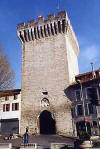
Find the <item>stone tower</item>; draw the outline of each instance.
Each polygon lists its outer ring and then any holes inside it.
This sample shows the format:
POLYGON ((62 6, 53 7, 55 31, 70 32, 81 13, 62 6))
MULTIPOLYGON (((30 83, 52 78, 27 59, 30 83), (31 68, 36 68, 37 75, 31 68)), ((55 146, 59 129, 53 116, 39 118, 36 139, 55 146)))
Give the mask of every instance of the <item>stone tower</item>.
POLYGON ((30 134, 41 134, 39 133, 48 134, 56 133, 59 134, 66 134, 64 135, 72 134, 72 125, 71 108, 70 110, 71 104, 70 99, 66 98, 64 91, 67 86, 73 81, 76 74, 78 74, 78 63, 77 58, 79 51, 78 43, 75 35, 69 20, 66 11, 61 11, 63 12, 59 12, 57 17, 53 14, 47 16, 47 20, 40 16, 38 18, 38 23, 34 20, 28 21, 28 24, 23 23, 18 25, 18 31, 17 29, 18 36, 22 44, 22 87, 21 85, 22 94, 21 121, 20 126, 21 134, 25 133, 25 128, 28 127, 30 134))

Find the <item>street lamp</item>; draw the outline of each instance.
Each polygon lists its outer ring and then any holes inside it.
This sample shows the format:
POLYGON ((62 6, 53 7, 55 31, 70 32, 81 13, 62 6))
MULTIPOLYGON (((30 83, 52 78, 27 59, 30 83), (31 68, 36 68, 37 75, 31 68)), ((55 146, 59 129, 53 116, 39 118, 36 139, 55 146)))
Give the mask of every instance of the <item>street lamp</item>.
POLYGON ((77 79, 76 82, 80 84, 81 90, 81 99, 83 102, 83 113, 85 125, 86 131, 87 133, 87 128, 86 119, 85 115, 86 117, 85 108, 85 102, 83 94, 83 89, 81 80, 77 79))

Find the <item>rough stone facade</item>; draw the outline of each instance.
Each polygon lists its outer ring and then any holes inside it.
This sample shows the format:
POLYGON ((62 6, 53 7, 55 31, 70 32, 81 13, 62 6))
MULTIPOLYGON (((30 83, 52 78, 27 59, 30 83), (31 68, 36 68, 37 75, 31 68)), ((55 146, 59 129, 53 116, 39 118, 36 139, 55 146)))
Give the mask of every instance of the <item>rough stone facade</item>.
POLYGON ((75 75, 78 74, 78 63, 77 58, 79 50, 78 43, 67 15, 65 11, 59 12, 57 18, 53 15, 49 15, 45 21, 43 17, 38 17, 38 23, 35 22, 35 20, 29 21, 27 26, 23 23, 18 25, 18 36, 21 41, 22 45, 22 84, 21 91, 22 89, 21 120, 21 134, 25 133, 25 128, 29 126, 29 134, 40 134, 40 115, 42 111, 46 110, 51 112, 52 116, 56 123, 56 133, 65 135, 72 134, 72 126, 71 105, 71 101, 65 95, 64 91, 69 84, 75 79, 75 75))

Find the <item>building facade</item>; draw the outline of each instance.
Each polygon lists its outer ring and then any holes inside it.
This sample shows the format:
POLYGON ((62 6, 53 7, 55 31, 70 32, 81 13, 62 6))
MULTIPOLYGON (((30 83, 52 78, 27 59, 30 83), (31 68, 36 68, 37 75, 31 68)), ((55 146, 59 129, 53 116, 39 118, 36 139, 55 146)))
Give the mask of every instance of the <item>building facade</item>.
POLYGON ((100 69, 86 73, 77 75, 76 78, 76 82, 72 82, 74 83, 70 85, 69 89, 71 93, 70 95, 72 100, 72 111, 73 123, 73 127, 74 135, 79 135, 80 131, 87 131, 92 135, 99 135, 100 133, 100 69))
POLYGON ((72 134, 72 126, 71 107, 71 103, 70 99, 65 96, 64 90, 69 84, 75 80, 75 77, 78 73, 78 61, 77 59, 79 51, 78 43, 75 34, 73 30, 66 12, 64 11, 58 13, 58 17, 53 14, 47 16, 47 20, 40 16, 38 18, 38 23, 34 20, 28 21, 28 25, 24 25, 26 23, 18 24, 18 31, 17 29, 18 36, 22 44, 22 84, 21 89, 22 93, 21 106, 21 114, 20 129, 22 135, 25 131, 28 126, 30 134, 51 134, 55 133, 69 135, 67 134, 72 134))
POLYGON ((14 89, 16 90, 0 91, 0 134, 9 134, 18 133, 16 134, 20 133, 20 120, 21 104, 21 90, 19 89, 14 89))

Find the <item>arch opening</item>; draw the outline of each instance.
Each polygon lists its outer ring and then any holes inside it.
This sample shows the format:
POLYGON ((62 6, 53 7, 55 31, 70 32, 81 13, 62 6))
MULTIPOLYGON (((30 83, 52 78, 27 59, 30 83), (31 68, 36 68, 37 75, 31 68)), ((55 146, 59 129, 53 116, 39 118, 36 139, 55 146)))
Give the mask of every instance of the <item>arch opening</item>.
POLYGON ((50 112, 46 110, 44 111, 40 114, 39 120, 40 122, 40 134, 56 134, 55 120, 52 118, 52 116, 51 112, 50 112))

